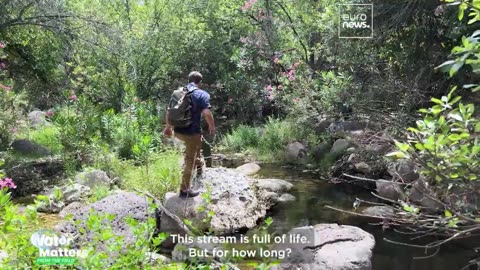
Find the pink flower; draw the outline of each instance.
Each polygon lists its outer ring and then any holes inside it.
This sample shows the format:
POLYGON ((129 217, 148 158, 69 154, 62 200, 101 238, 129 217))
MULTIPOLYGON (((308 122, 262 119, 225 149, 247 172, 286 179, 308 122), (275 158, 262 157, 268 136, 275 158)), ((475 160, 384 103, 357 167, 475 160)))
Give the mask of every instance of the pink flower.
POLYGON ((228 102, 229 104, 233 102, 233 98, 229 97, 231 98, 228 98, 227 104, 228 102))
POLYGON ((274 63, 277 64, 278 64, 279 60, 276 56, 273 60, 274 63))
POLYGON ((13 127, 15 128, 11 128, 11 130, 10 130, 12 134, 16 134, 18 130, 16 129, 18 128, 13 127))
POLYGON ((300 102, 301 99, 297 97, 298 98, 296 98, 292 100, 296 103, 300 102))
POLYGON ((241 7, 242 11, 246 11, 252 7, 258 0, 247 0, 249 1, 245 2, 243 6, 241 7))
POLYGON ((5 47, 5 43, 4 43, 0 41, 0 49, 6 48, 5 47))
POLYGON ((75 101, 79 98, 74 94, 70 96, 69 99, 69 100, 74 101, 75 101))
POLYGON ((301 64, 299 63, 298 62, 294 64, 293 67, 296 68, 301 64))
POLYGON ((246 42, 247 44, 247 40, 248 41, 246 37, 241 37, 240 40, 240 42, 245 44, 246 42))
POLYGON ((7 86, 2 84, 0 84, 0 88, 1 88, 6 91, 9 91, 13 88, 11 86, 7 86))
POLYGON ((277 90, 283 90, 283 85, 279 85, 278 87, 277 85, 277 90))
POLYGON ((272 87, 273 86, 269 85, 265 87, 266 91, 272 92, 270 91, 272 91, 272 87))
POLYGON ((17 187, 14 182, 13 182, 11 178, 6 178, 2 180, 0 178, 0 188, 13 188, 13 189, 17 188, 17 187))
POLYGON ((289 70, 289 72, 287 74, 288 80, 293 81, 295 80, 295 76, 294 75, 295 71, 292 69, 293 70, 289 70))
POLYGON ((271 101, 272 100, 274 99, 274 96, 271 92, 267 97, 267 99, 271 101))
POLYGON ((4 181, 10 188, 14 188, 15 189, 17 187, 14 182, 13 182, 11 178, 5 178, 4 181))
POLYGON ((53 110, 49 110, 45 112, 45 117, 49 118, 53 116, 54 115, 54 111, 53 110))

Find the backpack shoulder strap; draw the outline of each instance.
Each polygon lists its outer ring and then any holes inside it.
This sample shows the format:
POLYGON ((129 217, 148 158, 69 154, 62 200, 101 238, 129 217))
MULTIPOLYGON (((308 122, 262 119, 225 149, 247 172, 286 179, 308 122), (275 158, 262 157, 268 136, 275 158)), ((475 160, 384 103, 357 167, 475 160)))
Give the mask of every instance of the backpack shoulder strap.
POLYGON ((191 90, 188 90, 188 88, 185 89, 187 89, 187 93, 190 94, 194 92, 196 90, 200 90, 196 87, 191 90))

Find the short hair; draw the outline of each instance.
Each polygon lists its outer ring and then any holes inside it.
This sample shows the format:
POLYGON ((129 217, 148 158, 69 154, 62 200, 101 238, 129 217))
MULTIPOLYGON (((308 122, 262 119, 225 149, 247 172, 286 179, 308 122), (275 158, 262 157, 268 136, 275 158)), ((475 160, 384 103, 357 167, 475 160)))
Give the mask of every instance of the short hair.
POLYGON ((192 82, 194 82, 196 84, 200 83, 203 79, 203 77, 201 73, 196 71, 192 71, 188 76, 189 83, 192 82))

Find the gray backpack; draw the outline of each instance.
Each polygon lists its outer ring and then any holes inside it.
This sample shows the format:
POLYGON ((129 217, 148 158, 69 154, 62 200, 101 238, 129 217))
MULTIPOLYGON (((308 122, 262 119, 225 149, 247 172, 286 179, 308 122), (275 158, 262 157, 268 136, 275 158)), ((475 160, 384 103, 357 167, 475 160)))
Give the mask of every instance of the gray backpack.
POLYGON ((174 127, 178 128, 182 128, 189 127, 193 123, 192 116, 192 102, 191 95, 196 89, 188 91, 186 87, 181 87, 174 91, 171 96, 168 106, 168 120, 170 124, 174 127))

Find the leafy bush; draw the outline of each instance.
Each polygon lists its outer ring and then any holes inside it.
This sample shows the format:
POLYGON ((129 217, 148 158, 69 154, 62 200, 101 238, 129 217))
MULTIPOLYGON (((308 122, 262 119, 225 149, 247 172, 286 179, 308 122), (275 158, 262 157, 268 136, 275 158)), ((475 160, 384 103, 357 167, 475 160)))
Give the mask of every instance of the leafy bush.
POLYGON ((171 151, 153 155, 148 162, 140 166, 135 166, 132 161, 122 161, 115 170, 116 174, 121 178, 121 187, 132 191, 134 188, 147 191, 154 195, 158 198, 162 198, 165 193, 171 191, 175 190, 179 187, 181 179, 180 156, 177 152, 171 151))
MULTIPOLYGON (((17 131, 17 120, 21 118, 21 112, 25 103, 24 96, 21 94, 16 94, 10 90, 5 90, 0 87, 0 150, 6 150, 12 141, 17 131)), ((0 79, 0 86, 2 86, 0 79)))

